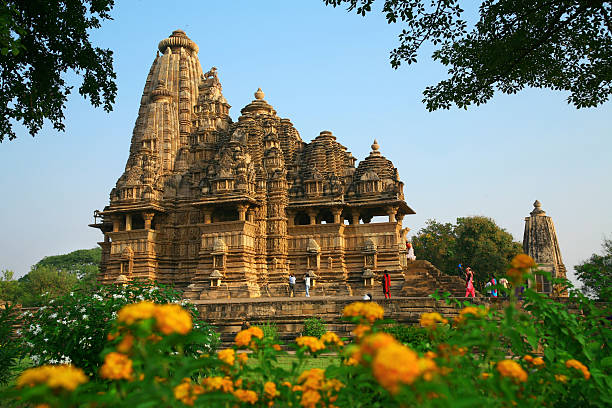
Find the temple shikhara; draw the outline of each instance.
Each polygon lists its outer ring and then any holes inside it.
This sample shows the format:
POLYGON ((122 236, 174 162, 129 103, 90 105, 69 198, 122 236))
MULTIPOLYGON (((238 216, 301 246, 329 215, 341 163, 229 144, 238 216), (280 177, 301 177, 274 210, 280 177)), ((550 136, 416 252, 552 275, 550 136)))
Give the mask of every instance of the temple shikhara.
POLYGON ((289 272, 293 272, 299 282, 306 273, 314 280, 311 292, 321 295, 344 295, 370 292, 384 269, 389 270, 399 292, 406 280, 406 229, 402 230, 402 219, 413 211, 404 201, 403 184, 393 163, 383 156, 376 140, 371 147, 371 154, 357 164, 355 159, 330 131, 323 131, 310 142, 303 141, 289 119, 279 118, 260 88, 254 94, 255 99, 241 110, 237 122, 230 119, 230 106, 224 98, 216 67, 204 73, 197 56, 198 46, 180 29, 161 42, 145 83, 125 170, 110 193, 110 204, 96 214, 95 227, 103 231, 101 281, 149 279, 172 283, 184 289, 186 297, 197 299, 237 297, 287 296, 289 272))

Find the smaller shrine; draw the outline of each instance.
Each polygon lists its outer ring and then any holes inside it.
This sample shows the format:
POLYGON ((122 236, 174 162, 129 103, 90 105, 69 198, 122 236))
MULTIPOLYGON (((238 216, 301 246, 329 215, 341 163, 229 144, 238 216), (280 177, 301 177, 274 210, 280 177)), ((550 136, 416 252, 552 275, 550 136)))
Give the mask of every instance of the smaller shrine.
MULTIPOLYGON (((534 208, 529 217, 525 217, 525 226, 523 242, 523 249, 525 253, 533 258, 538 265, 540 270, 545 271, 550 273, 552 278, 566 278, 566 269, 563 263, 555 229, 554 224, 551 217, 547 216, 540 203, 537 199, 534 203, 534 208)), ((567 296, 566 292, 559 288, 553 287, 548 279, 541 275, 536 276, 535 288, 538 292, 561 296, 567 296)))

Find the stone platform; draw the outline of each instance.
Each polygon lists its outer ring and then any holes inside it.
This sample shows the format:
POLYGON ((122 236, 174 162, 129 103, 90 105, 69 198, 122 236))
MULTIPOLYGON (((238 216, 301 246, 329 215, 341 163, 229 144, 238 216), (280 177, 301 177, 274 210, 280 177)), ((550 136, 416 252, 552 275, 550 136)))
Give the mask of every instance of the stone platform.
MULTIPOLYGON (((215 326, 225 344, 230 344, 236 333, 240 331, 245 321, 254 326, 265 324, 275 324, 282 341, 290 341, 299 336, 302 330, 304 320, 311 317, 318 317, 327 325, 327 329, 336 333, 341 336, 349 337, 353 325, 341 320, 342 312, 345 306, 357 301, 362 301, 361 297, 351 296, 313 296, 309 298, 303 297, 286 297, 213 300, 196 300, 190 301, 196 305, 203 319, 215 326)), ((428 297, 396 297, 388 299, 374 297, 373 301, 381 305, 385 311, 385 317, 404 324, 417 324, 422 313, 435 311, 450 319, 457 315, 460 309, 443 301, 437 301, 428 297)), ((503 303, 502 299, 477 298, 471 299, 472 303, 480 304, 503 303)))

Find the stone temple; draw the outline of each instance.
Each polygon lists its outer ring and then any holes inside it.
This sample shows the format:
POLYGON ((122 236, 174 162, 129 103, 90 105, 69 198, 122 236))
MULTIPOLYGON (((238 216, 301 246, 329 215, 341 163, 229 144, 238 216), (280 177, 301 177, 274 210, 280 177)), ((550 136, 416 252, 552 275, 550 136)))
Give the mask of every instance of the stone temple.
POLYGON ((110 205, 95 213, 96 221, 91 226, 103 231, 101 281, 107 283, 123 280, 150 279, 173 284, 185 290, 185 296, 194 299, 273 296, 287 296, 289 271, 294 273, 299 284, 307 273, 314 279, 314 295, 357 295, 370 292, 384 269, 390 270, 395 290, 406 294, 406 229, 402 229, 402 218, 415 212, 404 201, 403 184, 393 163, 383 156, 376 140, 368 157, 356 164, 356 160, 330 131, 323 131, 310 142, 304 142, 288 118, 279 118, 260 88, 255 93, 255 99, 242 109, 236 122, 229 117, 230 106, 224 97, 215 67, 204 73, 197 56, 198 47, 183 31, 177 30, 161 42, 145 83, 125 170, 110 193, 110 205))
MULTIPOLYGON (((538 265, 538 269, 549 272, 553 278, 566 278, 566 269, 563 263, 554 224, 551 217, 547 216, 545 211, 543 210, 540 202, 537 199, 534 203, 534 208, 529 217, 525 217, 525 225, 523 243, 523 248, 524 252, 533 258, 538 265)), ((567 296, 567 292, 560 288, 555 288, 543 275, 536 275, 535 285, 535 289, 539 292, 556 295, 567 296)))

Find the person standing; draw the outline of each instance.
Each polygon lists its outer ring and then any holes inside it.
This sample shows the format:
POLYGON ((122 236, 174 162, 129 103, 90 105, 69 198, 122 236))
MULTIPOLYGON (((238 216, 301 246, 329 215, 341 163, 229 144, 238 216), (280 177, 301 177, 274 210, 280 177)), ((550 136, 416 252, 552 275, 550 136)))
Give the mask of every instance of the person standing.
POLYGON ((508 290, 509 288, 509 284, 508 280, 504 277, 503 276, 500 280, 500 283, 504 289, 506 289, 507 290, 502 291, 502 297, 506 298, 508 297, 508 293, 507 288, 508 290))
POLYGON ((416 260, 416 257, 414 253, 414 249, 410 242, 406 242, 407 255, 407 259, 408 261, 412 261, 416 260))
POLYGON ((391 284, 390 277, 387 270, 384 270, 383 279, 383 291, 386 299, 390 299, 390 288, 391 284))
POLYGON ((305 287, 305 295, 306 297, 310 297, 309 291, 310 287, 310 277, 307 273, 304 277, 305 287))
POLYGON ((491 291, 491 296, 497 298, 498 296, 498 290, 494 287, 497 285, 497 281, 495 277, 492 277, 491 282, 491 283, 493 287, 491 291))
POLYGON ((465 297, 469 297, 470 293, 473 298, 475 298, 475 293, 473 277, 473 272, 470 267, 466 267, 466 292, 465 297))
POLYGON ((293 273, 290 273, 289 276, 289 285, 290 297, 294 297, 294 291, 295 287, 296 279, 293 273))
POLYGON ((489 280, 485 285, 485 292, 487 297, 491 297, 492 295, 492 290, 490 288, 492 284, 491 280, 489 280))

